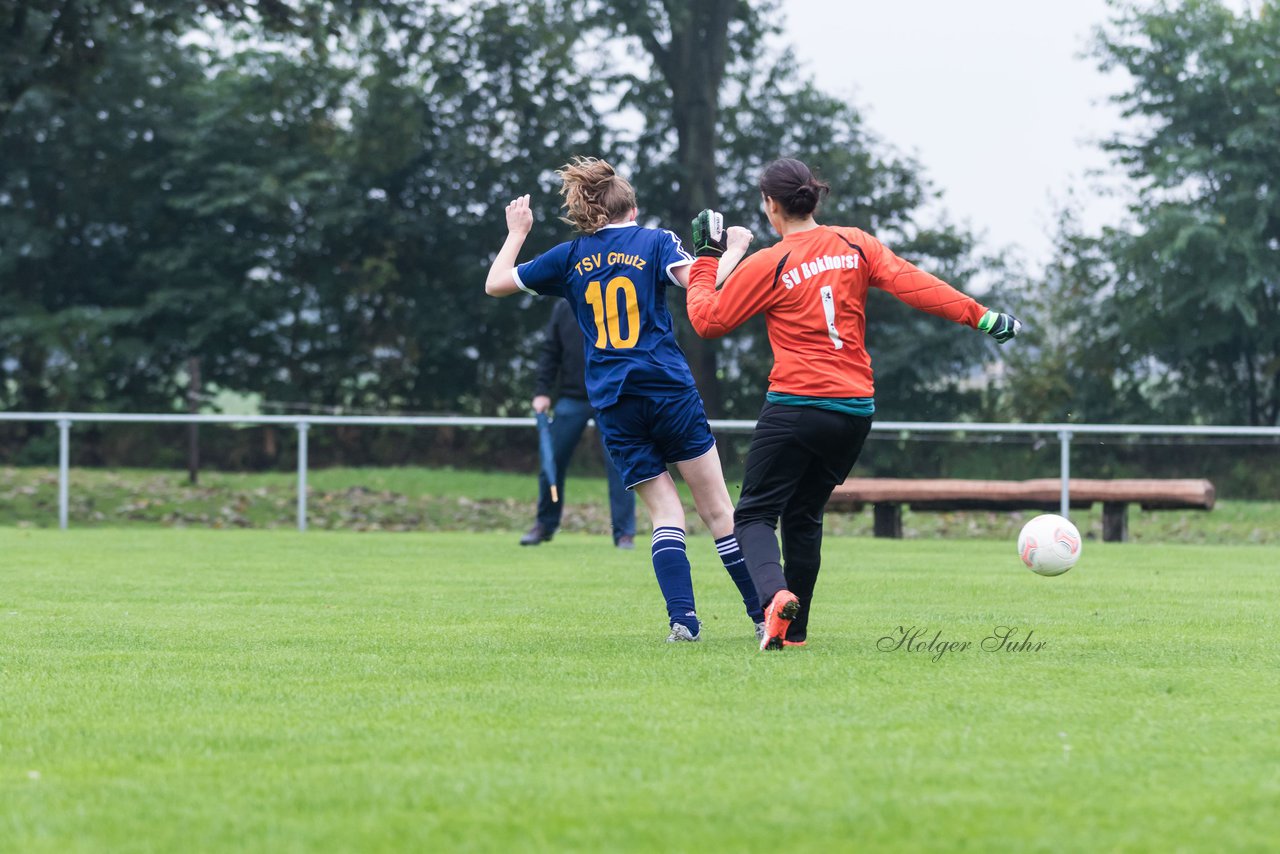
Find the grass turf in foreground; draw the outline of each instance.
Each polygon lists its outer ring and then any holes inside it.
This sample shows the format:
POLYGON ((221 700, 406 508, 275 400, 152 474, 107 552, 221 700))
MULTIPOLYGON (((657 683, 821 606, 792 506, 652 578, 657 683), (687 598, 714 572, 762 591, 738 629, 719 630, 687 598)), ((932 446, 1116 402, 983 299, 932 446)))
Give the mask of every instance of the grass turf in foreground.
POLYGON ((614 551, 602 538, 565 535, 538 549, 519 549, 506 535, 157 531, 0 531, 0 848, 27 851, 127 849, 754 850, 789 840, 800 850, 1259 850, 1274 844, 1280 788, 1280 664, 1275 597, 1280 549, 1088 544, 1081 566, 1059 579, 1040 579, 1020 567, 1008 542, 885 541, 829 537, 809 648, 764 655, 752 651, 752 631, 706 537, 691 539, 706 641, 697 645, 664 645, 665 618, 646 554, 614 551), (877 649, 901 626, 974 646, 943 653, 877 649), (980 642, 1001 624, 1033 632, 1040 651, 982 651, 980 642))

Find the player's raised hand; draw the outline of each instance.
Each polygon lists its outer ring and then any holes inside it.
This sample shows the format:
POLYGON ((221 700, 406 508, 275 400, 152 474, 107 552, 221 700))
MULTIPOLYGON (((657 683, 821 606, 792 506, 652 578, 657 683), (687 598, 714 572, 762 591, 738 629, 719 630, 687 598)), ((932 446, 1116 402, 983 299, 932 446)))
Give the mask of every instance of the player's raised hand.
POLYGON ((727 231, 726 251, 738 250, 745 251, 749 246, 754 236, 750 230, 744 227, 738 226, 731 226, 727 231))
POLYGON ((1016 336, 1021 329, 1022 322, 1012 315, 988 310, 979 322, 978 328, 992 336, 998 343, 1002 344, 1016 336))
POLYGON ((726 248, 723 216, 718 212, 708 209, 703 209, 692 222, 694 254, 699 257, 721 257, 726 248))
POLYGON ((514 234, 527 235, 531 230, 533 223, 533 216, 530 206, 530 195, 526 194, 510 202, 506 208, 506 219, 509 232, 514 234))

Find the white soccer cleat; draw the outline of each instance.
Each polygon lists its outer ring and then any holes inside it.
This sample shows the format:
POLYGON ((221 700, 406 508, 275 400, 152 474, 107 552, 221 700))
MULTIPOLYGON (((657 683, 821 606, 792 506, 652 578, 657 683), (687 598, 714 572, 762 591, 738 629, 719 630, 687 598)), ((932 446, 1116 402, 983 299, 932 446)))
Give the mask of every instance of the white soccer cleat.
POLYGON ((692 633, 687 627, 680 623, 673 623, 671 626, 671 631, 666 640, 668 643, 691 642, 696 642, 700 641, 700 626, 697 634, 692 633))

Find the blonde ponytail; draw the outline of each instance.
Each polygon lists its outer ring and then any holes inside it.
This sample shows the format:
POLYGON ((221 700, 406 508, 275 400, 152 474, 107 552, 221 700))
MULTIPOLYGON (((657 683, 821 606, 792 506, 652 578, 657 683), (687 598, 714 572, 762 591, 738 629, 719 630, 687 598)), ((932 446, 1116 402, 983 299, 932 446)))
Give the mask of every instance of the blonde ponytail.
POLYGON ((575 157, 555 173, 562 179, 561 193, 566 214, 561 220, 585 234, 593 234, 608 224, 627 215, 637 206, 634 189, 606 161, 590 157, 575 157))

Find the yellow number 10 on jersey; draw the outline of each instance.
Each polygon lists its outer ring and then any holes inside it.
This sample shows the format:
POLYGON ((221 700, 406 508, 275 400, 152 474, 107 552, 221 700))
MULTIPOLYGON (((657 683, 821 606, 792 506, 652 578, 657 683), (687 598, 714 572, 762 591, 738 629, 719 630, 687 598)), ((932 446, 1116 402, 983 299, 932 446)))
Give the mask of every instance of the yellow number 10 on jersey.
POLYGON ((626 277, 616 277, 609 281, 603 292, 600 281, 591 281, 586 288, 585 299, 592 308, 597 331, 596 348, 601 349, 608 347, 623 349, 633 348, 638 342, 640 325, 638 299, 633 281, 626 277), (623 337, 620 326, 619 294, 624 301, 627 320, 627 336, 623 337))

